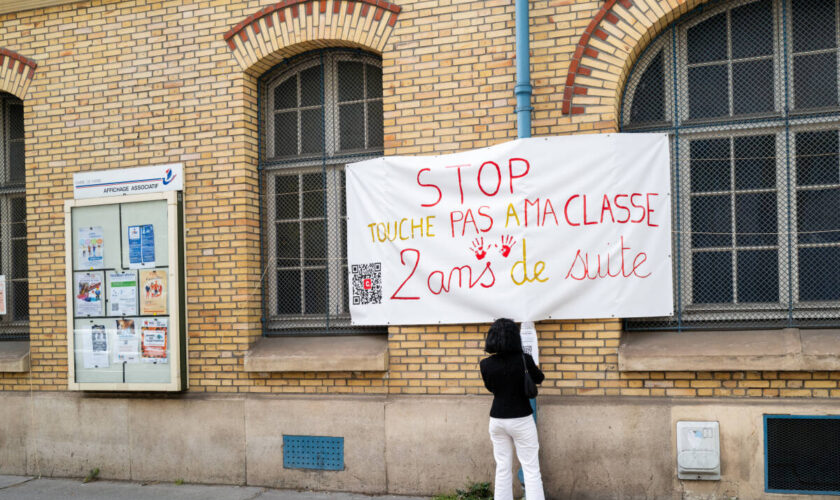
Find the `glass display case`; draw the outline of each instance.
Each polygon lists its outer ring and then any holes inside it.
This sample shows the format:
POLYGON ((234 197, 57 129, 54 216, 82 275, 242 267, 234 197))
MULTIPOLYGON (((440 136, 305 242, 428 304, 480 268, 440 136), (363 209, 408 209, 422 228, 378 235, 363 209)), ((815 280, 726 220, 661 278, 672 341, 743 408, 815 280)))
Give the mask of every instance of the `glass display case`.
POLYGON ((65 201, 69 389, 107 391, 180 391, 186 389, 185 303, 183 281, 183 213, 180 192, 167 192, 65 201))

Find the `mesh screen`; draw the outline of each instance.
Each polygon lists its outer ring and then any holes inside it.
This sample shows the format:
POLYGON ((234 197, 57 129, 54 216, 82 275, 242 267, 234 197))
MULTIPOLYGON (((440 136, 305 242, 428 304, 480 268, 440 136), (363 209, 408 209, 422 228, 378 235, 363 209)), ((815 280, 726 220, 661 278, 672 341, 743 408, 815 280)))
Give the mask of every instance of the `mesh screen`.
POLYGON ((781 492, 803 492, 840 493, 840 434, 840 419, 833 417, 809 417, 769 416, 765 416, 766 445, 766 485, 768 491, 781 492))
POLYGON ((0 317, 0 340, 23 340, 28 338, 29 300, 29 280, 28 275, 25 182, 23 103, 9 94, 0 94, 0 123, 2 131, 0 135, 0 273, 3 277, 3 282, 0 286, 5 286, 5 302, 0 305, 0 311, 5 307, 5 314, 0 317))
POLYGON ((838 2, 834 0, 760 0, 749 2, 713 2, 692 12, 667 28, 643 53, 629 77, 622 107, 622 131, 666 132, 671 136, 675 313, 673 317, 626 321, 627 329, 756 328, 787 326, 835 326, 840 324, 840 128, 840 108, 838 80, 838 2))
POLYGON ((372 330, 368 327, 363 330, 351 327, 349 312, 346 243, 346 208, 344 166, 348 163, 381 156, 383 144, 383 119, 381 66, 379 60, 359 52, 327 51, 308 54, 283 65, 266 76, 261 86, 264 139, 261 149, 261 190, 263 197, 263 259, 264 321, 267 334, 350 334, 372 330))

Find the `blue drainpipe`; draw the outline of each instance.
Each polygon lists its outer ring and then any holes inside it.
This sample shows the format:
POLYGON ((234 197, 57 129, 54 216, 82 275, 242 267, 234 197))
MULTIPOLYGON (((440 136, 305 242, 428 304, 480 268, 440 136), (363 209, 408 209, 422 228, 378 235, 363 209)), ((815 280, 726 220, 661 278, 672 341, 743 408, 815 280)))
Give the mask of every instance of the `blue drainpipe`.
MULTIPOLYGON (((530 54, 529 31, 529 0, 515 0, 515 39, 516 61, 516 84, 514 90, 517 102, 516 108, 517 120, 517 138, 531 138, 531 103, 532 87, 530 83, 530 54)), ((536 400, 531 398, 530 403, 534 411, 533 415, 535 422, 537 417, 536 410, 536 400)), ((521 467, 517 475, 520 482, 524 485, 524 475, 521 467)))
POLYGON ((518 138, 526 138, 531 137, 531 114, 532 108, 530 103, 532 91, 530 81, 529 6, 528 0, 515 0, 515 36, 516 58, 516 75, 517 81, 514 89, 517 101, 516 111, 517 115, 517 126, 518 138))
MULTIPOLYGON (((529 21, 529 7, 528 0, 515 0, 516 75, 517 81, 514 89, 517 101, 516 111, 517 115, 517 126, 518 138, 531 138, 531 114, 532 108, 530 103, 532 92, 530 81, 529 21)), ((534 417, 536 421, 536 402, 532 398, 531 405, 535 409, 534 417)))

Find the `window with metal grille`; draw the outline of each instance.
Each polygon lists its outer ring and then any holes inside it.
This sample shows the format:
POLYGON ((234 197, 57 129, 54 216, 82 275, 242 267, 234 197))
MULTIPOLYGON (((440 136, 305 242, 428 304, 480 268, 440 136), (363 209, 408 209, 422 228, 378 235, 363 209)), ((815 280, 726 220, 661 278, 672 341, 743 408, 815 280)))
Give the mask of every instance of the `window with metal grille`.
POLYGON ((837 326, 840 322, 840 90, 838 86, 840 14, 837 0, 745 0, 729 2, 710 2, 673 23, 642 53, 627 81, 622 106, 621 131, 666 132, 671 137, 675 316, 671 317, 626 321, 626 329, 752 328, 790 326, 837 326))
POLYGON ((263 219, 263 256, 264 324, 266 334, 351 334, 364 332, 350 325, 346 246, 346 208, 344 166, 348 163, 381 156, 383 152, 382 72, 380 59, 359 51, 330 50, 310 53, 282 63, 264 76, 260 81, 262 138, 260 167, 263 219))
POLYGON ((0 273, 3 277, 6 292, 5 303, 6 313, 0 317, 0 340, 20 340, 28 338, 29 301, 25 185, 24 142, 23 103, 10 94, 0 93, 0 273))
POLYGON ((765 491, 773 493, 809 494, 840 494, 840 416, 764 415, 765 445, 765 491))

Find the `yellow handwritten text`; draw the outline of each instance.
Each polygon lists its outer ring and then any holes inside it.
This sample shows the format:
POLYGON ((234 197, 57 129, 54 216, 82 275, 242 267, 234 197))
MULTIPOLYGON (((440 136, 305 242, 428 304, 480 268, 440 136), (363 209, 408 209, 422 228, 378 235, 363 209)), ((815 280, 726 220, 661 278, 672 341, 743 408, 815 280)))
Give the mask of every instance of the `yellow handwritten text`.
POLYGON ((513 204, 511 203, 508 205, 505 226, 505 228, 507 228, 511 217, 514 217, 516 221, 516 225, 520 227, 520 221, 513 204))
POLYGON ((523 237, 522 244, 523 253, 521 260, 515 262, 512 267, 510 273, 513 283, 520 286, 526 283, 535 281, 542 282, 548 281, 550 277, 540 278, 541 273, 545 270, 545 261, 537 261, 533 268, 533 277, 529 277, 529 270, 528 272, 527 258, 526 241, 523 237), (517 268, 521 265, 521 280, 517 279, 516 272, 517 268))
POLYGON ((419 238, 432 238, 436 235, 433 233, 435 216, 431 215, 424 218, 403 218, 399 220, 384 222, 374 222, 367 225, 370 231, 371 241, 374 242, 396 241, 398 239, 404 241, 419 238))

